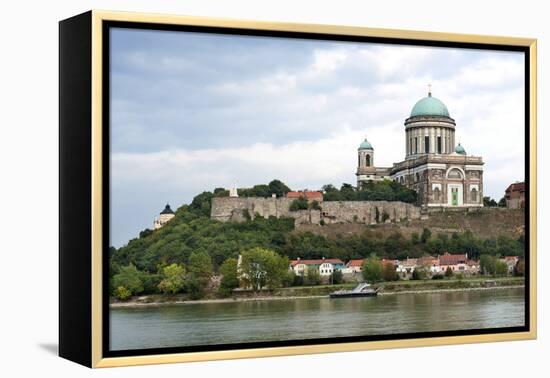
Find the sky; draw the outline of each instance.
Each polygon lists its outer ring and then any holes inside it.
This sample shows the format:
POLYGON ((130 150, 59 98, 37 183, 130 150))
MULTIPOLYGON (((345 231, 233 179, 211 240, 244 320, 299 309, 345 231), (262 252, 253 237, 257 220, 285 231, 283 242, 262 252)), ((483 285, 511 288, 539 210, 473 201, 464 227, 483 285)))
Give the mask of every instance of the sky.
POLYGON ((389 166, 405 158, 404 123, 416 101, 426 96, 431 83, 433 96, 443 101, 456 122, 456 143, 460 142, 469 155, 483 156, 484 162, 484 194, 500 200, 510 182, 524 180, 524 62, 522 53, 480 50, 357 43, 113 28, 111 32, 111 244, 119 248, 151 225, 168 202, 174 210, 198 194, 219 187, 248 187, 279 179, 293 189, 317 189, 326 184, 356 183, 357 148, 366 136, 373 146, 375 166, 389 166))

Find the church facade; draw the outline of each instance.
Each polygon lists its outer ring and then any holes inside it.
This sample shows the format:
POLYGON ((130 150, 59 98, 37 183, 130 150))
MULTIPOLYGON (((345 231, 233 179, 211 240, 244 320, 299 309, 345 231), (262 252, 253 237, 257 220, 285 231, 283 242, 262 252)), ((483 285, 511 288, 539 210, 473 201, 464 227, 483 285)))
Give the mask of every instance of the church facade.
POLYGON ((483 160, 481 156, 468 155, 461 144, 455 145, 455 134, 456 122, 450 115, 446 105, 438 99, 433 97, 430 90, 427 96, 418 101, 414 106, 409 117, 404 121, 405 131, 405 159, 399 163, 394 163, 392 167, 375 167, 374 162, 374 148, 366 138, 358 148, 358 164, 356 174, 358 187, 369 181, 376 181, 388 179, 398 182, 418 192, 420 205, 427 207, 483 207, 483 160))

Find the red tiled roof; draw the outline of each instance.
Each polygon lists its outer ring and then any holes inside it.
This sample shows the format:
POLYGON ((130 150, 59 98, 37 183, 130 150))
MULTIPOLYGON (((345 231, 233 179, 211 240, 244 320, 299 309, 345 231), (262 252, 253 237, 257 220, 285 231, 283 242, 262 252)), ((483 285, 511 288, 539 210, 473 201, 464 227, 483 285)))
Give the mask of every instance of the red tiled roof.
POLYGON ((506 189, 506 193, 515 192, 525 192, 525 182, 520 182, 519 183, 515 183, 508 185, 510 186, 506 189))
POLYGON ((286 194, 287 199, 288 198, 297 198, 304 197, 307 199, 311 199, 322 200, 323 198, 323 193, 319 191, 291 191, 286 194))
POLYGON ((425 265, 432 265, 437 263, 437 258, 435 258, 431 256, 424 256, 417 259, 417 264, 422 266, 425 265))
POLYGON ((455 265, 460 263, 464 263, 468 260, 467 255, 468 254, 450 254, 446 253, 446 254, 439 256, 439 264, 442 265, 455 265))
POLYGON ((291 266, 294 266, 298 264, 313 265, 319 265, 323 263, 339 264, 343 264, 342 260, 338 259, 311 259, 309 260, 301 259, 299 260, 291 260, 290 263, 291 266))
POLYGON ((381 263, 384 265, 397 265, 397 264, 396 260, 390 259, 381 259, 381 263))
POLYGON ((352 259, 346 264, 348 268, 349 267, 359 267, 363 265, 364 261, 364 259, 352 259))

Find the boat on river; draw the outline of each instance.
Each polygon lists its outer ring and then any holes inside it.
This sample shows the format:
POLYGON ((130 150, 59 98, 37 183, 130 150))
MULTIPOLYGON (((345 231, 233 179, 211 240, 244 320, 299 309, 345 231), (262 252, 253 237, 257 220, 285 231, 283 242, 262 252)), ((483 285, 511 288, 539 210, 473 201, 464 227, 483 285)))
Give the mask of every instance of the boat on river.
POLYGON ((370 284, 366 283, 361 283, 351 290, 344 290, 344 289, 336 291, 330 294, 330 298, 338 298, 359 297, 368 297, 377 296, 379 290, 372 288, 370 284))

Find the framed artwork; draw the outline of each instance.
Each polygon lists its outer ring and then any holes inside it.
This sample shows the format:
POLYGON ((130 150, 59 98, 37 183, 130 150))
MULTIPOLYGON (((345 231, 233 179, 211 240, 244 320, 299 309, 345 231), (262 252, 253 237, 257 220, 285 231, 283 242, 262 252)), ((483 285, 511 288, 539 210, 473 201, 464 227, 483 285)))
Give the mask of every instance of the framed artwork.
POLYGON ((534 39, 321 25, 275 23, 161 15, 91 11, 60 22, 60 356, 90 367, 100 367, 527 339, 536 338, 536 43, 534 39))

